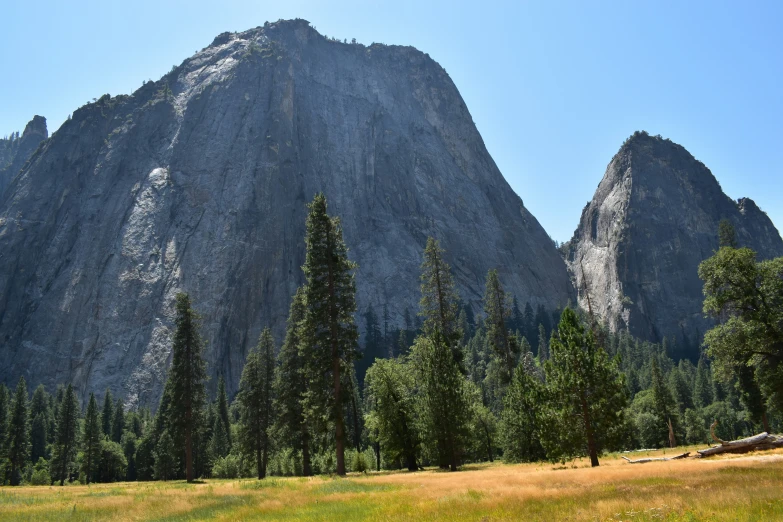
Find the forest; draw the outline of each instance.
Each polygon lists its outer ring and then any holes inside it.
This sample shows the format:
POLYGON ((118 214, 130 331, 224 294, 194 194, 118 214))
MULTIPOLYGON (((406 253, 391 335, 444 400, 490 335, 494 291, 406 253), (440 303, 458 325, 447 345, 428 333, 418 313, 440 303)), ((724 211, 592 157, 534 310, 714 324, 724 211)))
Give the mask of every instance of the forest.
POLYGON ((435 238, 428 238, 421 268, 421 298, 418 313, 406 312, 403 328, 390 327, 387 309, 356 311, 355 280, 362 272, 349 258, 339 217, 329 215, 326 198, 319 193, 307 207, 305 283, 292 298, 284 340, 279 344, 267 327, 248 356, 236 395, 229 399, 223 379, 219 378, 216 397, 207 397, 207 373, 196 303, 185 292, 177 295, 171 366, 158 408, 132 410, 109 392, 81 403, 72 384, 64 383, 51 393, 41 384, 31 394, 23 376, 12 391, 0 384, 0 482, 13 486, 186 479, 291 476, 402 469, 414 472, 429 466, 453 471, 477 462, 564 462, 587 456, 594 467, 605 452, 709 443, 711 423, 720 438, 729 440, 763 431, 779 433, 783 419, 783 258, 758 262, 753 251, 737 247, 730 224, 720 223, 720 249, 698 269, 704 283, 705 313, 715 318, 715 327, 704 335, 703 351, 696 362, 682 357, 674 339, 655 344, 638 340, 626 332, 610 333, 591 314, 569 307, 551 312, 507 294, 496 270, 488 271, 482 314, 475 315, 456 292, 446 254, 435 238), (356 316, 363 322, 361 339, 356 316))

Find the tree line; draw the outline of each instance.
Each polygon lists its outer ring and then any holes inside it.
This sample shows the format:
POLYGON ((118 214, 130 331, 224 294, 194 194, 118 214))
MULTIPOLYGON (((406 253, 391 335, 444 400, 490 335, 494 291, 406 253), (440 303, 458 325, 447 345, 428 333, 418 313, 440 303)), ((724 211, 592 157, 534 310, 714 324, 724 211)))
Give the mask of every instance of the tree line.
POLYGON ((783 259, 756 263, 753 251, 737 248, 730 230, 721 225, 721 249, 699 268, 705 283, 705 311, 715 316, 719 324, 705 335, 706 351, 696 365, 686 359, 675 361, 673 340, 657 344, 639 341, 626 332, 610 333, 590 317, 569 307, 553 313, 524 311, 504 289, 497 270, 487 273, 482 316, 474 318, 460 300, 439 241, 429 237, 422 257, 420 314, 398 330, 395 344, 384 312, 382 324, 369 309, 363 343, 355 323, 355 264, 349 260, 339 218, 328 215, 326 198, 319 193, 307 207, 305 282, 293 295, 282 346, 278 347, 269 328, 264 328, 255 348, 248 354, 236 396, 230 402, 221 377, 213 401, 206 394, 207 373, 198 317, 187 294, 177 294, 171 365, 157 411, 130 411, 107 390, 100 405, 93 393, 82 410, 72 385, 58 387, 53 395, 38 385, 30 399, 24 377, 12 393, 0 384, 0 480, 11 485, 185 479, 314 474, 387 469, 418 470, 427 465, 454 471, 467 462, 502 460, 509 462, 546 460, 562 462, 585 455, 595 467, 604 451, 707 442, 709 423, 718 418, 718 434, 727 439, 764 429, 779 429, 782 423, 778 358, 783 304, 783 259), (385 357, 376 357, 359 382, 355 364, 374 342, 386 346, 385 357))

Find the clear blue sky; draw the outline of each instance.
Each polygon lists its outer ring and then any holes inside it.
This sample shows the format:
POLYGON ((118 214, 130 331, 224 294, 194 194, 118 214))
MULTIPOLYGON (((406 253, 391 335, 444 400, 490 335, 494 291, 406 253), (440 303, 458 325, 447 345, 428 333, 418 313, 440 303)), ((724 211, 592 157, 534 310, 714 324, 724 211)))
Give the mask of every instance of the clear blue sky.
POLYGON ((67 2, 46 0, 34 2, 10 1, 2 7, 0 58, 0 135, 22 129, 34 113, 46 116, 53 132, 75 108, 100 95, 130 93, 148 79, 156 79, 224 31, 240 31, 282 18, 306 18, 323 34, 361 42, 412 45, 429 54, 447 70, 464 98, 492 156, 511 185, 554 239, 567 241, 577 224, 582 207, 591 197, 609 161, 627 136, 639 129, 668 137, 684 146, 711 169, 731 198, 751 196, 781 229, 783 219, 783 2, 657 1, 588 2, 396 1, 199 1, 67 2))

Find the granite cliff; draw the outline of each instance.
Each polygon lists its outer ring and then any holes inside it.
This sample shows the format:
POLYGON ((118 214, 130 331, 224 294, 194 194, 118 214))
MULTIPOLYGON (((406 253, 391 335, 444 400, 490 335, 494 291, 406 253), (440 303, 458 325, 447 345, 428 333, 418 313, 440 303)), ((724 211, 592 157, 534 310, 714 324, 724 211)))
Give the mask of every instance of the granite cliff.
POLYGON ((49 138, 8 186, 0 210, 0 379, 12 384, 22 373, 33 383, 73 382, 82 395, 110 388, 128 398, 126 404, 154 404, 160 394, 169 358, 175 293, 187 290, 201 314, 210 373, 225 375, 230 389, 236 389, 244 359, 264 326, 271 325, 280 342, 291 295, 303 279, 305 205, 318 190, 327 194, 331 212, 341 217, 350 255, 360 266, 357 276, 359 310, 388 303, 393 324, 400 327, 405 307, 417 311, 420 259, 427 236, 436 236, 447 251, 462 299, 478 312, 487 269, 498 268, 505 287, 522 301, 552 309, 565 305, 573 293, 566 266, 547 234, 507 184, 487 151, 466 106, 446 72, 427 55, 410 47, 346 44, 322 37, 304 20, 278 22, 241 33, 226 33, 156 82, 148 82, 131 95, 105 96, 79 109, 49 138))
POLYGON ((21 136, 16 133, 9 138, 0 140, 0 201, 2 201, 5 192, 12 180, 20 171, 38 147, 42 141, 48 138, 48 133, 45 117, 36 115, 26 126, 21 136))
POLYGON ((783 241, 769 218, 749 199, 733 200, 726 196, 710 170, 681 146, 661 137, 638 132, 628 139, 611 161, 592 199, 583 210, 579 225, 566 248, 566 256, 578 295, 578 302, 585 310, 589 308, 613 330, 628 328, 631 334, 650 341, 675 340, 674 356, 698 357, 701 336, 712 324, 702 313, 702 283, 697 274, 698 265, 718 248, 718 224, 724 218, 734 225, 739 246, 747 246, 757 251, 760 258, 783 256, 783 241))

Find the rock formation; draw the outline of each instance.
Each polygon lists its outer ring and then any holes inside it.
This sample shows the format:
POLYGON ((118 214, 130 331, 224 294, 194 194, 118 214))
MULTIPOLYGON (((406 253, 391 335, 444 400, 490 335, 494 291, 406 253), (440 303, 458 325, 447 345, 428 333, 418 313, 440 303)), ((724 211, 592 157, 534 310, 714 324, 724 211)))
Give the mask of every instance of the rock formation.
POLYGON ((2 201, 6 188, 36 150, 42 141, 48 138, 48 133, 45 117, 36 115, 26 126, 20 138, 17 133, 9 139, 0 139, 0 201, 2 201))
POLYGON ((487 269, 497 267, 505 287, 523 301, 553 309, 564 305, 573 294, 566 267, 549 237, 505 181, 487 151, 461 96, 445 71, 427 55, 409 47, 345 44, 322 37, 303 20, 278 22, 238 34, 226 33, 158 81, 147 83, 131 95, 104 97, 79 109, 45 144, 8 186, 0 212, 0 379, 10 384, 23 373, 31 384, 73 381, 82 394, 108 388, 127 397, 126 404, 156 404, 170 354, 174 295, 187 290, 201 315, 211 375, 224 374, 230 389, 236 388, 245 357, 265 325, 271 325, 280 342, 291 295, 303 279, 305 205, 318 190, 327 194, 331 213, 341 216, 350 255, 360 266, 357 276, 359 312, 388 303, 393 325, 400 326, 405 307, 415 314, 419 295, 419 266, 427 235, 436 236, 446 250, 463 300, 478 311, 487 269))
POLYGON ((739 246, 748 246, 765 258, 783 255, 783 241, 769 218, 749 199, 734 201, 724 194, 713 173, 681 146, 660 137, 637 131, 621 148, 609 164, 593 198, 583 210, 579 226, 567 247, 567 259, 578 293, 578 303, 586 310, 590 308, 614 330, 628 328, 632 335, 660 343, 664 337, 676 340, 675 355, 698 357, 700 338, 712 323, 702 313, 702 283, 697 274, 698 265, 718 248, 718 223, 724 218, 734 225, 739 246))

